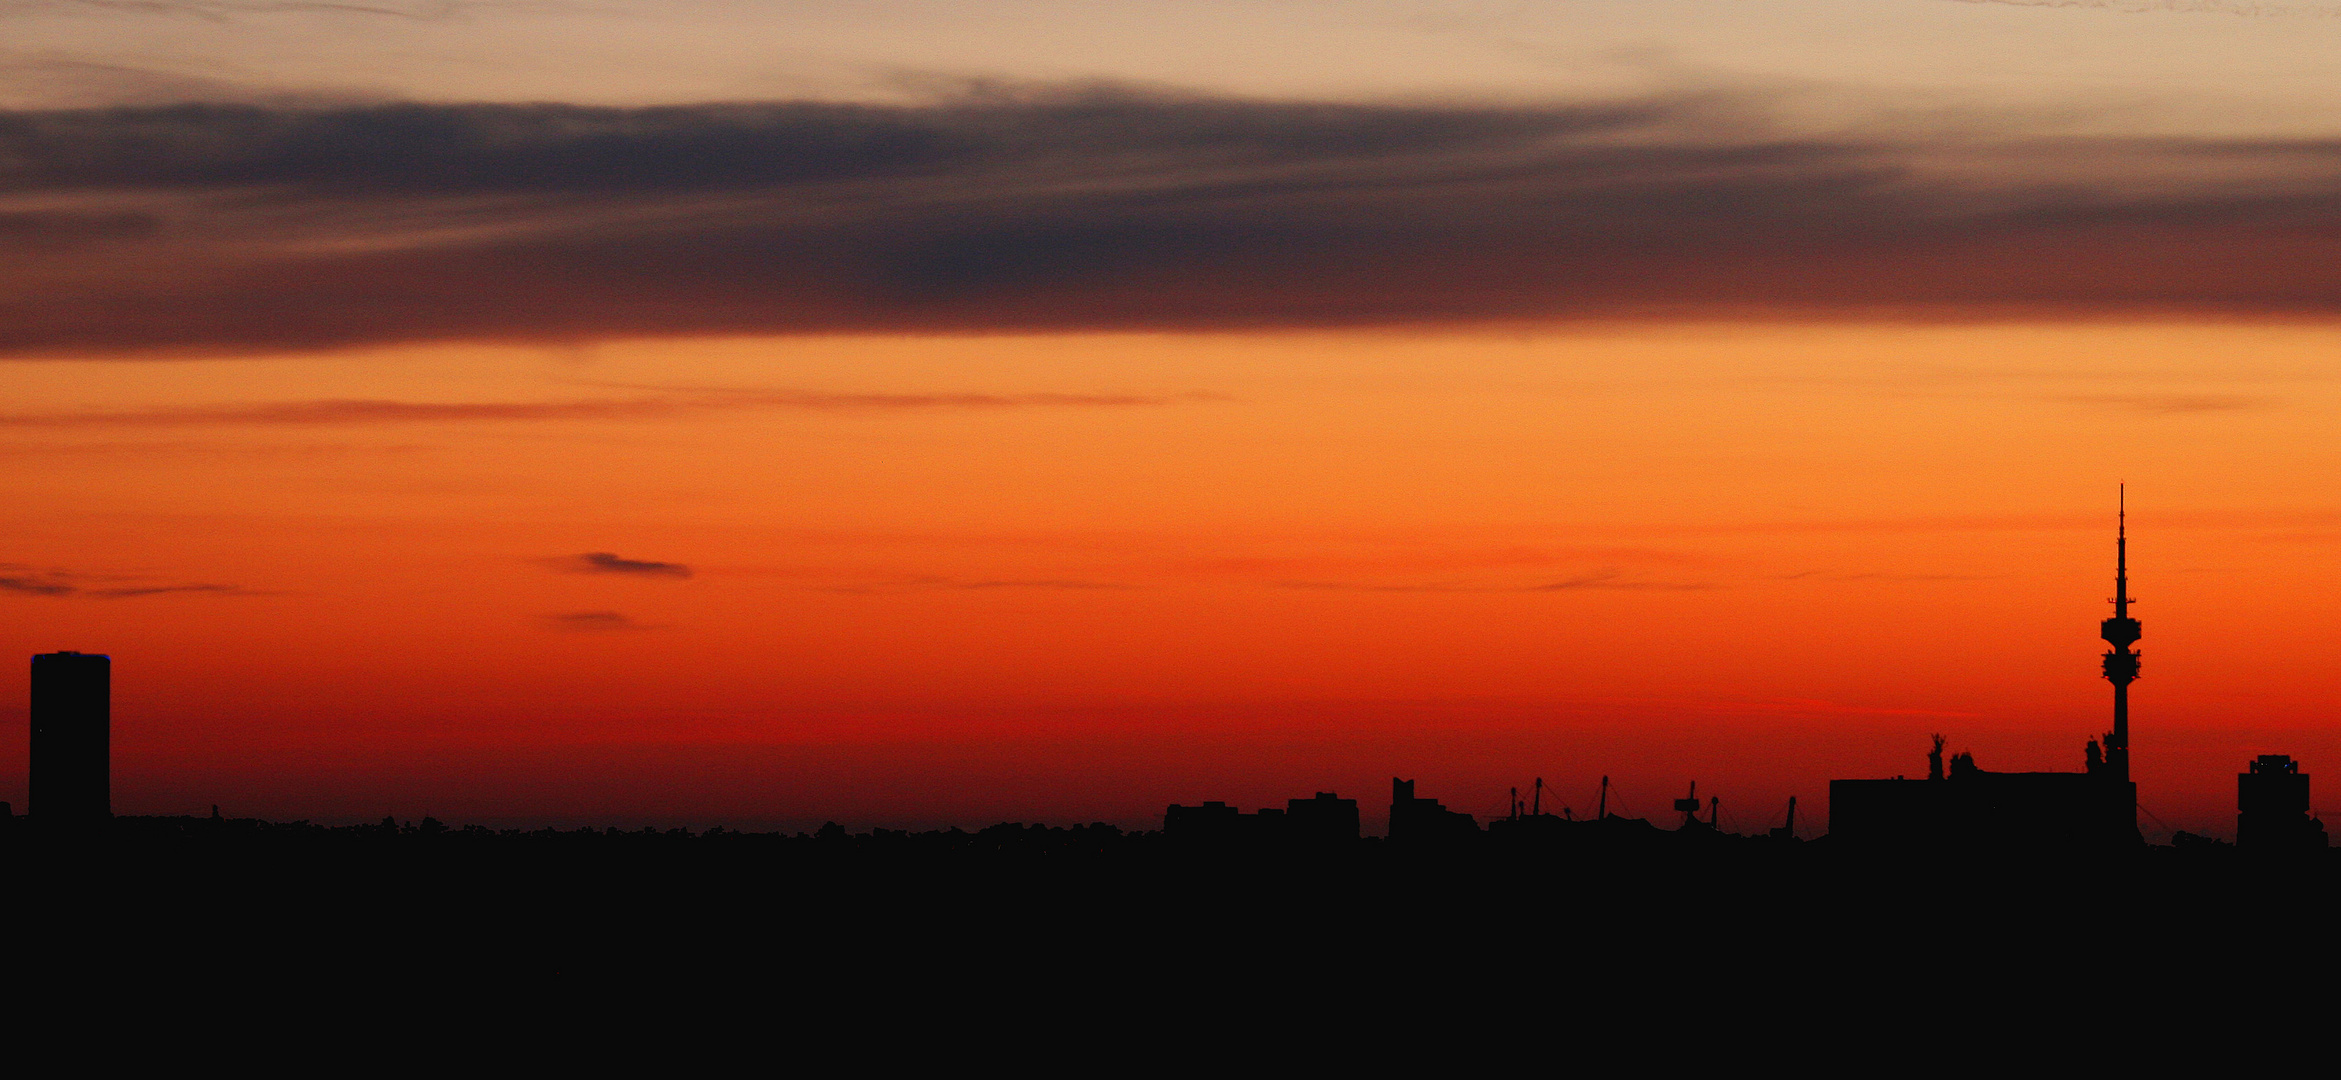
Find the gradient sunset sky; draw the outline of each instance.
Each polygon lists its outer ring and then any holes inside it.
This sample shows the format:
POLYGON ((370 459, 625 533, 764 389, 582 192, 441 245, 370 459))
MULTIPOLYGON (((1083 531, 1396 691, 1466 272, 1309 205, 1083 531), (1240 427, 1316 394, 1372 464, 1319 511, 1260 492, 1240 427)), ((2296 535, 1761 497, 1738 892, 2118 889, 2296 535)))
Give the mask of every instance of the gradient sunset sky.
POLYGON ((1154 828, 1165 803, 1223 799, 1251 808, 1326 789, 1360 798, 1376 830, 1391 775, 1484 820, 1539 775, 1580 815, 1606 773, 1627 812, 1654 817, 1694 779, 1738 832, 1776 825, 1791 794, 1807 836, 1824 827, 1828 778, 1922 773, 1932 731, 1992 770, 2073 770, 2111 719, 2095 624, 2110 612, 2115 484, 2127 481, 2145 674, 2132 692, 2143 829, 2233 835, 2234 776, 2255 753, 2292 753, 2330 801, 2341 771, 2341 496, 2341 2, 1833 0, 1443 2, 81 2, 0 1, 0 650, 0 798, 24 805, 26 655, 69 648, 115 657, 115 810, 343 820, 853 828, 1102 820, 1154 828))

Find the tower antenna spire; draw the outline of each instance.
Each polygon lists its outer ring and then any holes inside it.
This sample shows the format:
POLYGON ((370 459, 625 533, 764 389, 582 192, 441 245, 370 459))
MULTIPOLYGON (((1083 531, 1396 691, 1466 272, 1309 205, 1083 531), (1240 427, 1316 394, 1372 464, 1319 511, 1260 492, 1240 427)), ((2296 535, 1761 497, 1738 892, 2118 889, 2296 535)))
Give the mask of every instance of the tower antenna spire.
POLYGON ((2128 602, 2126 567, 2126 484, 2117 484, 2117 591, 2115 599, 2117 617, 2127 617, 2128 602))

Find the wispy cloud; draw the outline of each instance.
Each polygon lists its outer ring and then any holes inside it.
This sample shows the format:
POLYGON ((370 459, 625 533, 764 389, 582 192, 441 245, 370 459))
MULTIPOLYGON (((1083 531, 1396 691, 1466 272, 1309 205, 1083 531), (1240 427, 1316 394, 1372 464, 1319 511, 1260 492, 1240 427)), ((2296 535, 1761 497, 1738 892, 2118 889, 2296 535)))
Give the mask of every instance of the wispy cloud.
POLYGON ((1338 581, 1279 581, 1268 583, 1274 588, 1384 593, 1549 593, 1588 590, 1659 591, 1693 591, 1721 588, 1716 583, 1656 581, 1625 577, 1622 572, 1604 571, 1551 581, 1520 584, 1496 584, 1441 582, 1421 583, 1385 583, 1338 581))
POLYGON ((78 587, 48 578, 9 575, 0 577, 0 590, 37 595, 59 596, 72 594, 80 591, 78 587))
POLYGON ((17 565, 0 565, 0 591, 28 595, 101 599, 119 599, 171 594, 271 595, 266 591, 219 583, 142 583, 136 576, 96 575, 60 570, 37 570, 17 565))
POLYGON ((2133 412, 2159 414, 2195 414, 2249 411, 2270 408, 2275 403, 2269 398, 2240 395, 2195 393, 2191 394, 2081 394, 2060 396, 2053 400, 2133 412))
POLYGON ((610 552, 590 552, 576 555, 537 560, 566 572, 576 573, 688 578, 692 576, 692 569, 685 564, 625 558, 610 552))
POLYGON ((87 595, 104 598, 124 598, 179 593, 212 593, 234 595, 260 595, 257 591, 231 585, 204 583, 191 584, 117 587, 82 590, 87 595))
POLYGON ((1152 406, 1213 398, 1202 394, 1160 396, 1045 393, 1011 394, 959 393, 904 394, 744 391, 686 391, 663 397, 541 402, 419 402, 349 399, 179 407, 124 411, 0 414, 0 429, 289 426, 518 421, 609 420, 656 418, 724 410, 765 409, 836 411, 998 410, 1032 408, 1106 408, 1152 406))
POLYGON ((1776 576, 1776 580, 1842 582, 1879 581, 1906 582, 1994 580, 2011 576, 2004 574, 1929 573, 1867 572, 1842 572, 1811 570, 1776 576))
POLYGON ((907 577, 810 586, 815 591, 849 594, 866 594, 944 590, 1028 590, 1083 591, 1124 590, 1137 588, 1131 583, 1089 579, 1057 578, 1038 578, 1030 579, 996 578, 965 579, 935 576, 912 576, 907 577))

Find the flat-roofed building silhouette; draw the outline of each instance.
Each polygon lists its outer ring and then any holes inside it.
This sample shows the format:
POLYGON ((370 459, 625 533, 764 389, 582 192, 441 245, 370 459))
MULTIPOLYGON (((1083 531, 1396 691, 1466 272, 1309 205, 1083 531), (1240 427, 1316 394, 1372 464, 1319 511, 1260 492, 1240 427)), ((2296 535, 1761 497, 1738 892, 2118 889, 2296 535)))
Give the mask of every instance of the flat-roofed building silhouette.
POLYGON ((38 822, 70 824, 102 821, 110 817, 110 657, 68 651, 36 655, 31 658, 29 810, 38 822))

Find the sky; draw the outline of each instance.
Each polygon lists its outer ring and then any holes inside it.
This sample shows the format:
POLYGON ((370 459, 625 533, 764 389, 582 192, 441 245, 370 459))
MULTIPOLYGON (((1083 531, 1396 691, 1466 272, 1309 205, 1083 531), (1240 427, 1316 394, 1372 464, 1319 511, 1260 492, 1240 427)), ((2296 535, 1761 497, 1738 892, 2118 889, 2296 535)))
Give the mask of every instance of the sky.
MULTIPOLYGON (((1539 779, 1576 814, 1610 775, 1617 808, 1653 817, 1695 779, 1731 828, 1824 830, 1829 778, 1919 774, 1932 732, 1993 770, 2072 770, 2111 721, 2095 623, 2110 613, 2115 485, 2127 483, 2145 673, 2131 693, 2143 830, 2233 835, 2233 776, 2257 753, 2292 753, 2313 776, 2341 766, 2336 667, 2290 651, 2341 629, 2341 425, 2341 3, 1937 0, 1455 3, 33 2, 0 5, 0 648, 113 655, 116 812, 538 824, 922 827, 1015 820, 1153 827, 1167 803, 1357 796, 1375 829, 1392 775, 1483 819, 1539 779)), ((0 798, 24 806, 25 741, 0 738, 0 798)), ((0 667, 0 722, 23 732, 26 666, 0 667)))

